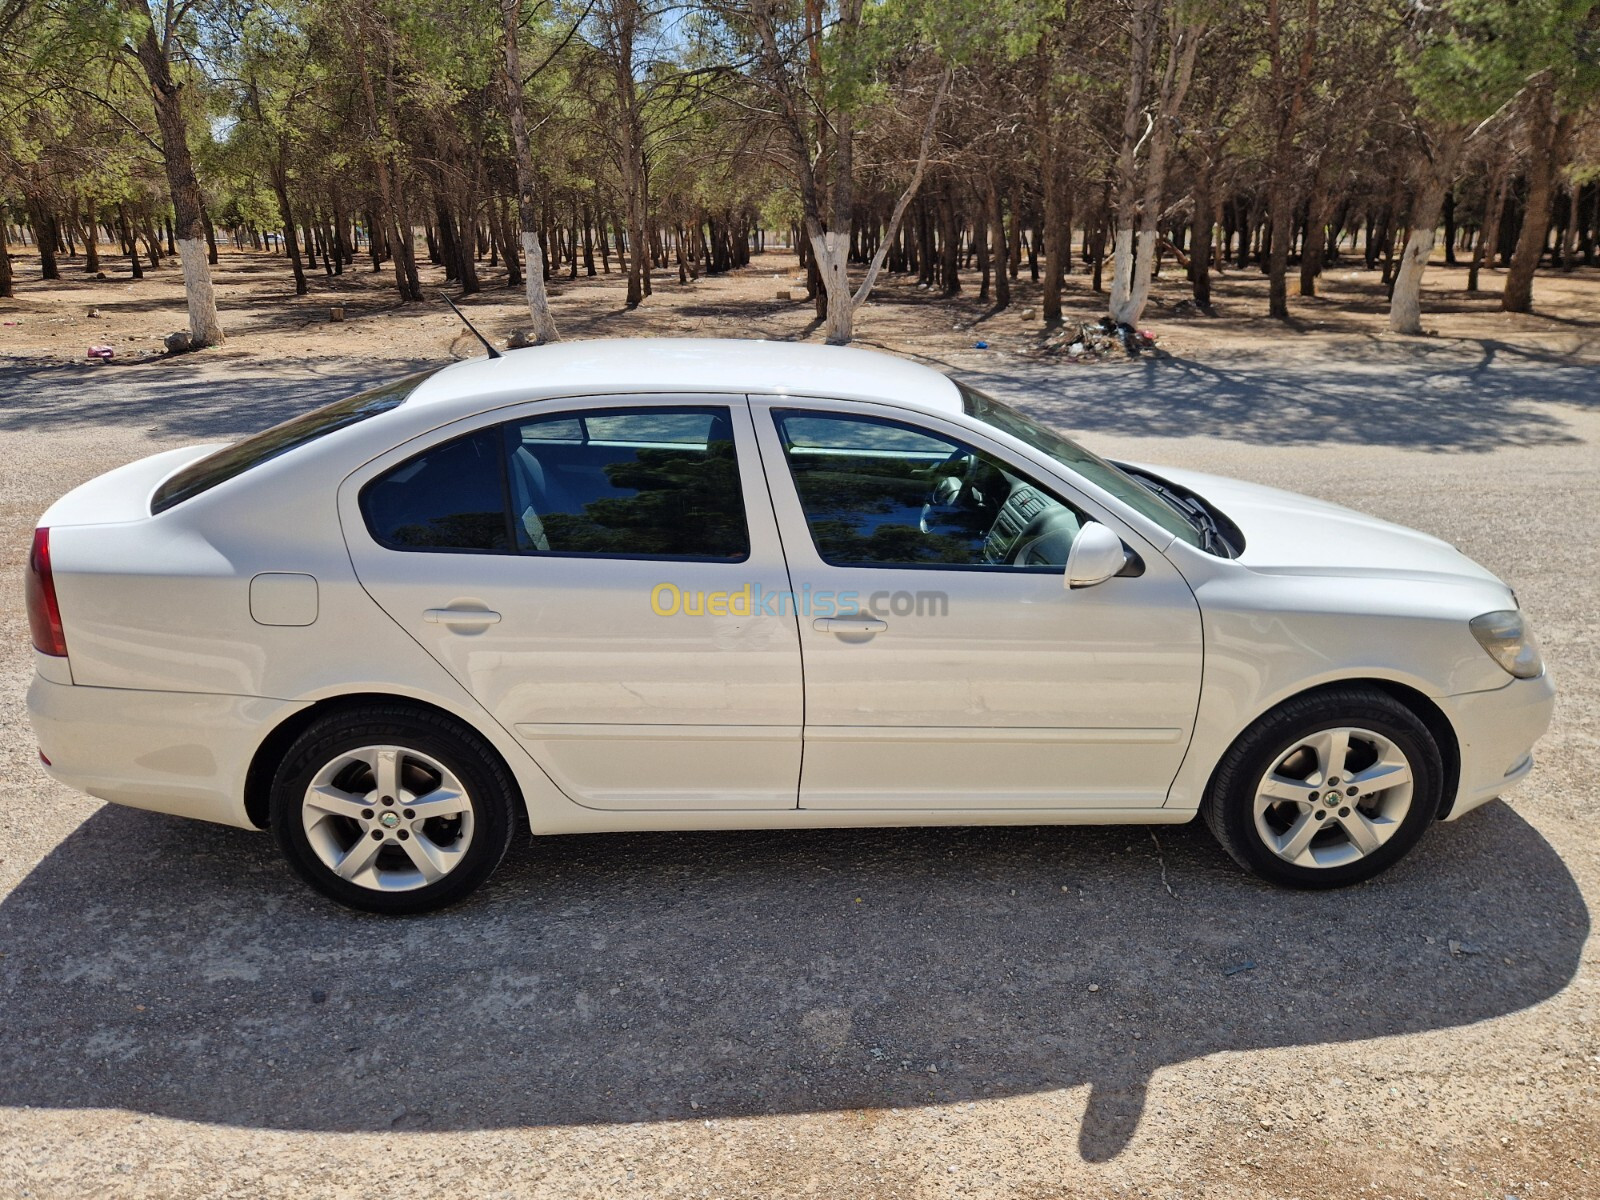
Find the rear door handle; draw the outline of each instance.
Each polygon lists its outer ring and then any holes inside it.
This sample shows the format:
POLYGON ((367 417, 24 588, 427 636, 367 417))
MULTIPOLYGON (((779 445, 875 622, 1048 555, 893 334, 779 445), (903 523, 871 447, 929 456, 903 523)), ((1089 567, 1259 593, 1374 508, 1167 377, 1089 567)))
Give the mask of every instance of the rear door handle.
POLYGON ((459 624, 492 624, 500 622, 502 618, 498 612, 482 609, 435 608, 426 610, 423 615, 426 622, 450 625, 459 624))
POLYGON ((814 619, 813 628, 818 631, 840 634, 868 634, 882 632, 887 629, 887 622, 878 619, 854 617, 829 617, 814 619))

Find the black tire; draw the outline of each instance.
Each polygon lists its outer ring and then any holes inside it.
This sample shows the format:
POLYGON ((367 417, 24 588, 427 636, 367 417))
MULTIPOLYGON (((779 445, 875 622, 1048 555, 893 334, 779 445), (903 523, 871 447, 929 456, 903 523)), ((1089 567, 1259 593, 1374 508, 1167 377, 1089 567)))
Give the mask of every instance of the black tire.
MULTIPOLYGON (((315 890, 347 907, 390 916, 435 911, 460 901, 482 884, 501 862, 510 843, 519 792, 504 763, 473 729, 443 714, 397 703, 365 705, 332 713, 313 722, 292 743, 277 768, 271 785, 270 820, 275 839, 292 869, 315 890), (397 746, 418 757, 404 760, 402 770, 426 773, 425 758, 452 773, 467 797, 469 814, 446 819, 438 828, 449 831, 454 820, 455 844, 467 843, 441 878, 399 890, 386 890, 341 878, 314 846, 306 828, 306 793, 321 770, 363 747, 397 746), (461 838, 463 823, 469 821, 469 837, 461 838)), ((420 821, 399 831, 378 831, 376 854, 404 868, 406 848, 392 839, 411 838, 410 828, 420 829, 413 847, 424 842, 420 821)), ((339 816, 332 821, 354 847, 356 839, 370 836, 365 820, 339 816)), ((390 812, 399 823, 406 801, 401 797, 390 812)), ((365 787, 358 774, 354 787, 365 787)))
MULTIPOLYGON (((1414 846, 1438 814, 1444 775, 1441 753, 1427 726, 1398 699, 1372 688, 1351 686, 1332 688, 1292 699, 1258 720, 1238 738, 1215 769, 1201 808, 1203 819, 1227 853, 1246 870, 1273 883, 1303 889, 1336 888, 1369 879, 1394 864, 1414 846), (1384 843, 1357 860, 1325 866, 1308 866, 1286 860, 1264 841, 1256 820, 1256 787, 1300 743, 1320 732, 1343 727, 1367 730, 1388 739, 1404 755, 1411 769, 1410 807, 1384 843)), ((1332 820, 1323 838, 1346 836, 1332 820)))

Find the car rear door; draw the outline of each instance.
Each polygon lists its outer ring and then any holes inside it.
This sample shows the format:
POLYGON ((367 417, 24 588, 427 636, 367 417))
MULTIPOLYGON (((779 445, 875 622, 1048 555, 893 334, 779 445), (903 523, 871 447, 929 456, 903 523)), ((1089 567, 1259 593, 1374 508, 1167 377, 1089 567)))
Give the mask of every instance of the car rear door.
POLYGON ((756 598, 789 586, 744 397, 674 395, 545 401, 438 432, 379 459, 343 484, 339 505, 356 572, 372 597, 522 742, 545 771, 578 804, 609 810, 792 809, 797 803, 802 698, 796 617, 764 611, 756 598))

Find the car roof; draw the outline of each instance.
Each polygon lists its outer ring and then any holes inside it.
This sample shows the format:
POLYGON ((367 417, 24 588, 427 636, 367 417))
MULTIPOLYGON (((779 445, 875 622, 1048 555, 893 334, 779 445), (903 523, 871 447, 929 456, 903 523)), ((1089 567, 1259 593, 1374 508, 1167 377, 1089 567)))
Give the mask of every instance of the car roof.
POLYGON ((951 379, 925 366, 885 354, 847 347, 802 343, 728 339, 597 339, 557 343, 508 351, 500 357, 455 362, 426 379, 408 398, 402 408, 466 409, 474 400, 518 394, 525 398, 674 392, 785 395, 882 401, 944 416, 961 412, 961 395, 951 379))

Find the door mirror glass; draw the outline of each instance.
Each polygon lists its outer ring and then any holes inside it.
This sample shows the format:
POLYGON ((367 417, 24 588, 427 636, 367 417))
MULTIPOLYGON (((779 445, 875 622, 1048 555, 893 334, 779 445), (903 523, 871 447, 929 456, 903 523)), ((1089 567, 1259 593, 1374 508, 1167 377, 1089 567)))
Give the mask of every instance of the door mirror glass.
POLYGON ((1096 586, 1117 575, 1128 562, 1127 551, 1120 537, 1103 524, 1092 522, 1084 526, 1073 541, 1067 557, 1065 573, 1065 585, 1068 589, 1096 586))

